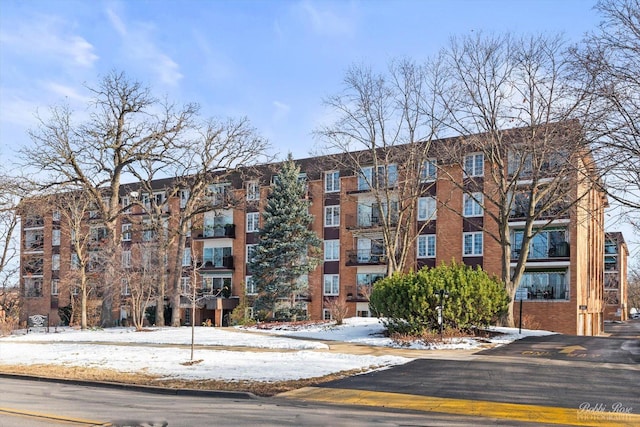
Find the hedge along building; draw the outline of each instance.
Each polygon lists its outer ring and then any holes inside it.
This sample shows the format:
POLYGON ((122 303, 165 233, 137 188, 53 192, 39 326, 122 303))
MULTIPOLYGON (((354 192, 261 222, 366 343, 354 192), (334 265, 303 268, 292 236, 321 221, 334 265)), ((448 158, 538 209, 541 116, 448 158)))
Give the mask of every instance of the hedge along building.
MULTIPOLYGON (((453 259, 500 276, 504 259, 503 245, 495 238, 501 228, 495 219, 498 207, 490 201, 497 184, 490 179, 500 163, 477 147, 482 134, 425 143, 419 157, 409 156, 412 145, 315 157, 296 161, 307 184, 309 211, 315 218, 312 228, 323 241, 324 260, 317 269, 301 279, 309 284, 309 293, 299 297, 311 319, 330 319, 336 303, 344 305, 348 316, 370 316, 368 299, 373 283, 395 269, 406 270, 447 263, 453 259), (441 147, 457 147, 455 153, 441 147)), ((563 179, 566 197, 529 222, 536 234, 528 241, 529 256, 521 260, 522 243, 527 231, 528 197, 518 197, 518 188, 531 188, 531 164, 537 164, 531 157, 504 150, 499 159, 506 175, 509 167, 519 173, 510 192, 507 229, 511 243, 508 266, 510 272, 522 261, 525 269, 517 295, 521 296, 525 326, 572 334, 596 335, 602 331, 604 303, 604 239, 603 218, 606 201, 588 155, 566 157, 575 163, 563 179)), ((262 210, 279 164, 267 164, 229 175, 212 174, 207 199, 209 209, 191 221, 179 272, 173 267, 177 252, 169 249, 161 269, 169 284, 163 309, 180 311, 181 324, 210 322, 223 326, 234 308, 245 301, 249 314, 257 292, 246 263, 258 239, 262 210), (196 300, 195 318, 190 317, 193 295, 196 300), (170 298, 172 292, 180 293, 179 304, 170 298)), ((21 288, 25 301, 23 315, 50 313, 53 323, 59 322, 58 307, 68 305, 74 293, 73 287, 59 285, 72 268, 72 254, 59 213, 43 204, 32 203, 38 208, 22 215, 21 288)), ((119 227, 124 269, 135 269, 130 247, 171 233, 190 193, 179 189, 179 178, 153 181, 153 190, 144 192, 134 183, 122 187, 121 205, 132 207, 121 215, 119 227), (151 217, 145 206, 155 202, 161 206, 160 232, 149 227, 151 217)), ((130 284, 117 282, 121 303, 115 318, 126 318, 131 315, 130 284)), ((100 300, 101 271, 93 271, 94 299, 100 300)), ((98 234, 100 218, 86 217, 88 233, 98 234)), ((521 136, 516 129, 509 134, 509 147, 517 147, 521 136)), ((555 172, 548 161, 541 171, 550 175, 555 172)), ((519 304, 515 304, 515 318, 519 317, 519 304)))

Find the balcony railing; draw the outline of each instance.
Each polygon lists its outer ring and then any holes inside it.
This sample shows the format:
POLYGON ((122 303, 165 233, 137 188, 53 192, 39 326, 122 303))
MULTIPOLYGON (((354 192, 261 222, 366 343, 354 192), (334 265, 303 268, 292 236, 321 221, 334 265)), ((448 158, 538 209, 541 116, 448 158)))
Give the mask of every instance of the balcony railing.
MULTIPOLYGON (((547 251, 534 250, 530 249, 527 260, 530 260, 556 258, 569 258, 570 254, 570 247, 568 242, 562 242, 550 246, 547 251)), ((510 257, 514 260, 520 259, 520 249, 513 249, 510 257)))
POLYGON ((369 297, 371 293, 372 285, 359 285, 357 286, 348 286, 345 288, 347 300, 352 301, 369 301, 369 297))
MULTIPOLYGON (((359 214, 357 215, 346 215, 346 224, 347 228, 352 229, 365 229, 382 227, 387 219, 377 214, 359 214)), ((392 215, 390 219, 390 226, 396 226, 398 222, 397 215, 392 215)))
POLYGON ((25 220, 24 227, 27 228, 39 228, 44 226, 44 218, 40 217, 30 217, 25 220))
POLYGON ((378 253, 374 253, 370 250, 351 250, 346 252, 347 258, 347 265, 382 265, 387 263, 387 259, 386 254, 378 253))
POLYGON ((223 224, 225 225, 220 225, 206 226, 202 229, 197 230, 196 235, 200 238, 215 238, 222 237, 231 238, 235 238, 235 224, 223 224))
POLYGON ((206 260, 205 259, 203 263, 198 265, 198 268, 207 269, 234 269, 234 258, 232 254, 228 256, 223 256, 222 259, 206 260))

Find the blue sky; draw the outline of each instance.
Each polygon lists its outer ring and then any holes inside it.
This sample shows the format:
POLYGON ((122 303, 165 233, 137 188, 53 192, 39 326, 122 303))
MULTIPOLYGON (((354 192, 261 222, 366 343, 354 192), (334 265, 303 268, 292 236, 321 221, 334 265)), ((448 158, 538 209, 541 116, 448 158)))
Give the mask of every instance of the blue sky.
POLYGON ((339 91, 345 71, 351 64, 360 63, 383 69, 390 59, 407 56, 420 61, 444 47, 451 35, 466 34, 471 31, 562 32, 571 40, 577 40, 587 31, 595 27, 599 19, 592 7, 595 0, 554 0, 308 1, 260 1, 166 0, 142 1, 3 0, 0 10, 0 157, 11 158, 19 146, 31 143, 25 131, 35 126, 34 112, 45 113, 50 105, 67 103, 77 111, 84 111, 88 94, 83 84, 94 85, 100 76, 112 70, 121 70, 150 86, 155 94, 179 102, 198 102, 204 116, 247 116, 262 135, 269 139, 279 157, 284 158, 290 150, 296 159, 309 156, 314 143, 311 133, 327 115, 321 99, 339 91))
MULTIPOLYGON (((26 131, 36 126, 35 111, 45 114, 50 105, 66 103, 81 114, 85 110, 88 94, 84 84, 95 85, 99 77, 113 70, 123 71, 150 86, 154 94, 182 103, 198 102, 204 117, 248 117, 260 133, 269 139, 277 156, 283 159, 290 150, 296 158, 308 157, 315 145, 311 132, 330 115, 322 105, 322 98, 339 92, 346 69, 353 64, 365 64, 381 70, 394 58, 408 57, 421 61, 445 46, 452 35, 467 34, 472 31, 531 33, 562 33, 571 41, 578 41, 584 33, 595 28, 600 19, 593 7, 595 0, 364 0, 357 1, 295 0, 180 0, 81 1, 61 0, 3 0, 0 4, 0 166, 10 166, 19 147, 31 143, 26 131)), ((612 228, 625 228, 615 222, 616 213, 608 213, 612 228)))

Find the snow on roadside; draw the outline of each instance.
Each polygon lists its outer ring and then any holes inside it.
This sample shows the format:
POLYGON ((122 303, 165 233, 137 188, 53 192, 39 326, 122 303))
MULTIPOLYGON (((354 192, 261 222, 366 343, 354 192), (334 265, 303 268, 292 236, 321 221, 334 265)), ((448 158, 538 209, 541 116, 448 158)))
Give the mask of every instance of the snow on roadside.
MULTIPOLYGON (((58 328, 49 333, 31 333, 0 338, 0 365, 17 365, 49 364, 69 366, 105 368, 125 372, 137 372, 187 380, 206 379, 233 381, 273 381, 311 378, 347 370, 371 370, 410 362, 412 358, 392 356, 378 356, 347 354, 328 351, 329 346, 321 341, 341 341, 349 343, 412 349, 478 349, 482 343, 472 338, 455 339, 429 345, 414 343, 409 346, 400 346, 383 335, 384 328, 380 320, 371 318, 350 318, 342 325, 321 323, 299 326, 279 326, 273 329, 245 328, 217 328, 195 327, 195 343, 199 346, 216 346, 216 348, 196 347, 194 357, 199 363, 185 364, 190 359, 191 328, 151 328, 144 332, 136 332, 131 328, 114 328, 82 331, 69 328, 58 328), (182 345, 177 348, 162 345, 182 345)), ((482 341, 501 345, 526 336, 551 334, 550 332, 523 330, 521 335, 516 328, 491 328, 502 335, 482 341)))
MULTIPOLYGON (((87 330, 83 331, 70 328, 52 328, 48 334, 34 333, 4 337, 1 341, 24 342, 44 341, 53 342, 102 342, 115 343, 119 342, 132 343, 189 345, 191 341, 191 327, 171 328, 149 328, 141 332, 136 332, 134 328, 117 327, 97 330, 87 330)), ((327 349, 328 345, 318 342, 297 340, 284 337, 277 337, 255 334, 251 334, 210 327, 196 327, 194 341, 199 345, 248 347, 278 349, 327 349)))

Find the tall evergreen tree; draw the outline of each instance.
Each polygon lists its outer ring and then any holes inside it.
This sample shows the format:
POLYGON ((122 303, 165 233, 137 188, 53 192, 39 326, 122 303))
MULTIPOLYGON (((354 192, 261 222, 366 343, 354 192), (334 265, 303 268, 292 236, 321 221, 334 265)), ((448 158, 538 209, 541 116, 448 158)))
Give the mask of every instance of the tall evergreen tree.
POLYGON ((300 179, 300 171, 289 153, 288 159, 284 162, 270 193, 262 217, 263 223, 259 233, 259 240, 249 266, 258 294, 254 307, 258 311, 263 311, 270 315, 275 315, 278 301, 288 300, 288 315, 295 320, 299 307, 298 296, 308 291, 308 283, 300 278, 317 268, 321 254, 321 241, 311 227, 314 218, 308 212, 309 202, 306 197, 306 183, 300 179))

